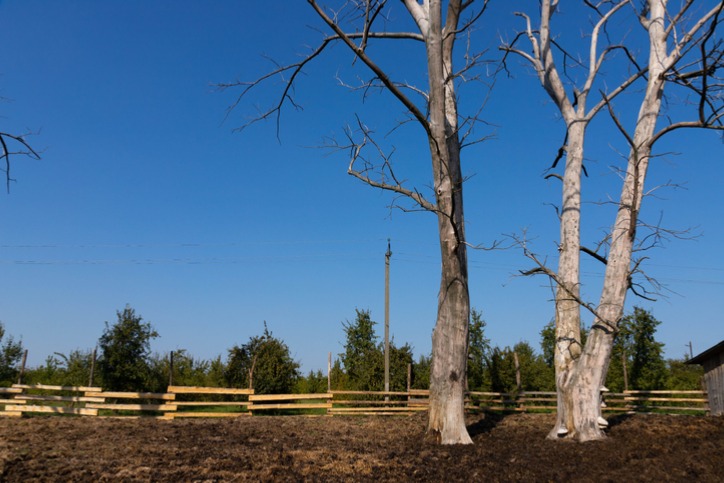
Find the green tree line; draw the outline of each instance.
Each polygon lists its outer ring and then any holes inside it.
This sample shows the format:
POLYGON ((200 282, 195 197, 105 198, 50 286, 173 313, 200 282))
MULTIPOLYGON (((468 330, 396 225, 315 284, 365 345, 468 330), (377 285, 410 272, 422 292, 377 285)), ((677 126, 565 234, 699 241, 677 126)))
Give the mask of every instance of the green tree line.
MULTIPOLYGON (((321 370, 300 373, 300 363, 292 358, 290 349, 284 341, 274 336, 265 323, 261 334, 228 349, 225 358, 220 355, 210 360, 196 359, 184 349, 160 355, 151 351, 151 342, 160 336, 130 305, 117 312, 115 323, 105 322, 96 350, 75 350, 67 354, 55 353, 47 357, 43 365, 25 370, 22 382, 61 385, 96 385, 108 390, 162 392, 171 381, 176 385, 222 387, 253 387, 258 394, 289 393, 318 393, 328 391, 328 378, 321 370)), ((523 339, 512 347, 493 346, 485 333, 486 323, 479 311, 473 309, 469 331, 468 390, 513 393, 519 391, 555 391, 553 360, 555 337, 553 320, 540 332, 540 351, 523 339)), ((606 385, 611 391, 620 392, 626 389, 650 389, 691 390, 701 389, 702 367, 685 364, 685 358, 664 360, 663 345, 654 338, 659 322, 649 311, 636 307, 621 321, 621 330, 617 336, 606 385)), ((331 388, 338 390, 380 391, 384 389, 384 344, 377 335, 370 311, 356 309, 354 321, 343 321, 341 327, 345 335, 343 350, 334 360, 330 373, 331 388)), ((425 389, 429 387, 431 356, 422 354, 415 361, 412 346, 406 343, 400 345, 394 339, 390 341, 390 391, 404 391, 408 388, 425 389)), ((7 386, 17 381, 23 349, 22 341, 8 335, 0 321, 0 385, 7 386)))

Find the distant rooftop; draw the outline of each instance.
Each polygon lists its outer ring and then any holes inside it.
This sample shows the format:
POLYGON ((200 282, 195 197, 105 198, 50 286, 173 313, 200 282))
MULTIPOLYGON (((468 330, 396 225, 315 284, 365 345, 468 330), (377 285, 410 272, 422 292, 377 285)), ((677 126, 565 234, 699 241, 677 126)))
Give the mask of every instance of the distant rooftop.
POLYGON ((724 351, 724 340, 716 345, 708 349, 687 361, 686 364, 702 364, 705 360, 709 359, 712 355, 717 354, 724 351))

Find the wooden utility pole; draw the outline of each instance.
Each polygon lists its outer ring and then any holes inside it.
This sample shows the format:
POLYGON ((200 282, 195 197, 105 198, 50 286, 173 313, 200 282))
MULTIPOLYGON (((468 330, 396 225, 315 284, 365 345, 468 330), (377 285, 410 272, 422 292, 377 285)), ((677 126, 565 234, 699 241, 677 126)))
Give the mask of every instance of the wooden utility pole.
POLYGON ((388 247, 385 256, 385 315, 384 352, 385 374, 385 382, 384 388, 385 392, 389 392, 390 372, 389 336, 389 281, 390 259, 392 254, 390 246, 390 240, 388 237, 388 247))
POLYGON ((692 343, 690 340, 688 344, 685 344, 688 346, 689 350, 690 359, 694 358, 693 357, 693 348, 692 343))

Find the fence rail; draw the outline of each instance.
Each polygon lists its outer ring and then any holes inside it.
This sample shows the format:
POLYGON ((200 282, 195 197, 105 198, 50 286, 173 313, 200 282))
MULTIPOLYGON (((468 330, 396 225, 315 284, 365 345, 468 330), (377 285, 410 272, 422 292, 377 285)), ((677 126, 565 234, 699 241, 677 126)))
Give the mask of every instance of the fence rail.
MULTIPOLYGON (((411 414, 427 410, 429 405, 429 391, 412 389, 408 391, 350 391, 338 390, 315 394, 290 394, 258 395, 251 389, 207 387, 169 386, 166 393, 104 391, 99 387, 69 386, 17 385, 0 388, 0 416, 16 417, 35 413, 109 417, 150 416, 167 419, 195 417, 235 417, 268 414, 271 410, 276 414, 293 413, 341 415, 390 415, 411 414)), ((621 393, 606 393, 602 410, 608 413, 645 413, 704 414, 709 412, 707 394, 702 391, 641 391, 632 390, 621 393)), ((513 393, 481 392, 471 391, 466 395, 465 408, 471 412, 556 412, 556 393, 536 391, 513 393)))

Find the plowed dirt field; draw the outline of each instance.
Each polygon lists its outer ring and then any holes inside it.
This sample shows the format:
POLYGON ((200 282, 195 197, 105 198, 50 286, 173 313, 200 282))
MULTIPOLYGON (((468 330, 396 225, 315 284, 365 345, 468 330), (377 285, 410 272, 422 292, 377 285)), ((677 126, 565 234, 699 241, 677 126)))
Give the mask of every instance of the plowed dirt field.
POLYGON ((0 481, 15 482, 46 481, 152 481, 156 482, 215 481, 405 481, 471 482, 476 481, 580 481, 603 482, 641 481, 724 482, 724 418, 644 415, 612 417, 607 440, 581 444, 544 439, 553 422, 552 415, 520 415, 475 417, 468 422, 474 446, 444 447, 431 444, 424 438, 425 414, 411 417, 322 417, 278 416, 206 420, 103 419, 71 417, 0 418, 0 481))

